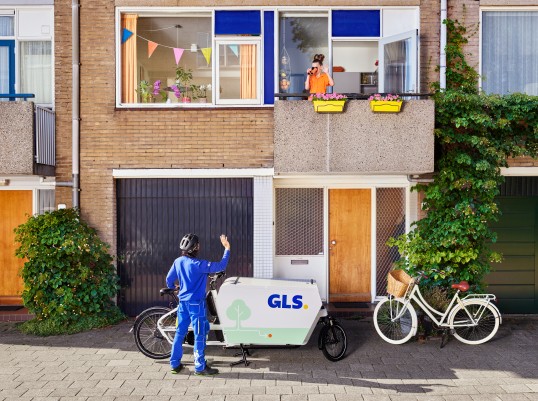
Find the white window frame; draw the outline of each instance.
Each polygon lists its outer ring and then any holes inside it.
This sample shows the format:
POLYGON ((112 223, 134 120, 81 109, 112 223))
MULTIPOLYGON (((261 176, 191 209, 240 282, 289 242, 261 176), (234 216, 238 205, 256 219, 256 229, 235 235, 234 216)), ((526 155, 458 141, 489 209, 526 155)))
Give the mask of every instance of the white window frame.
POLYGON ((51 88, 51 103, 35 103, 41 106, 48 107, 54 110, 55 100, 55 35, 54 24, 52 25, 50 34, 42 37, 20 37, 18 33, 19 25, 19 10, 50 10, 54 13, 54 7, 49 5, 42 6, 36 5, 31 6, 0 6, 0 15, 13 15, 14 19, 14 36, 2 36, 1 39, 6 40, 15 40, 15 93, 21 93, 21 73, 20 75, 21 62, 20 58, 22 55, 20 49, 20 43, 23 42, 41 41, 39 42, 51 41, 51 88), (14 14, 4 14, 2 13, 14 11, 14 14))
POLYGON ((538 12, 538 6, 505 6, 497 7, 489 6, 484 6, 479 8, 479 53, 478 68, 479 78, 479 89, 482 90, 482 86, 483 80, 482 81, 483 71, 483 60, 482 56, 483 48, 483 12, 502 11, 512 12, 521 11, 525 11, 538 12))
POLYGON ((214 41, 214 49, 215 55, 214 59, 215 77, 215 84, 213 93, 216 105, 261 105, 261 99, 263 99, 262 74, 263 69, 262 48, 262 37, 257 37, 228 36, 224 37, 216 37, 214 41), (254 99, 220 99, 220 67, 219 63, 220 59, 220 45, 257 45, 256 55, 258 63, 258 70, 256 73, 257 97, 254 99))
POLYGON ((386 92, 385 88, 384 75, 385 60, 384 55, 384 46, 391 43, 407 39, 410 39, 411 43, 411 55, 414 59, 411 65, 410 75, 414 80, 412 89, 409 94, 418 93, 418 70, 419 72, 418 63, 418 29, 413 30, 395 35, 379 38, 378 45, 378 58, 379 62, 378 67, 378 84, 379 92, 386 92))

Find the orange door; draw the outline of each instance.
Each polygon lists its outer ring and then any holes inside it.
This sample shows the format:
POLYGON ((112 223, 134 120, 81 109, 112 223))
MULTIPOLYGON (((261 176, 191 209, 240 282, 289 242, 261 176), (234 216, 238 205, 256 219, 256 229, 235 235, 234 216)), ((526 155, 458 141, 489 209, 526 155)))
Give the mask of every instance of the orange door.
POLYGON ((18 246, 14 241, 15 235, 13 230, 19 225, 27 221, 28 215, 32 215, 32 191, 24 190, 0 190, 0 304, 22 304, 21 295, 23 288, 23 283, 22 279, 19 275, 20 270, 23 266, 25 260, 15 257, 15 251, 18 246))
POLYGON ((371 302, 371 189, 330 189, 329 195, 329 302, 371 302))

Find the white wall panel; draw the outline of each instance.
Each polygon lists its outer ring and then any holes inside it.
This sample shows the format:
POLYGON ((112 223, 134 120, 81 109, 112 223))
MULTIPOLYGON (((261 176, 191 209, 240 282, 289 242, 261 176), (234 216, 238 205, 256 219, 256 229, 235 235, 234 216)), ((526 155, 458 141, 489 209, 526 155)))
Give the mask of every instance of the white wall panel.
POLYGON ((53 9, 20 9, 18 12, 18 37, 22 39, 25 38, 29 38, 51 39, 53 32, 53 9))
POLYGON ((382 12, 382 25, 383 29, 382 36, 385 37, 402 33, 419 28, 419 19, 417 10, 413 9, 384 9, 382 12))

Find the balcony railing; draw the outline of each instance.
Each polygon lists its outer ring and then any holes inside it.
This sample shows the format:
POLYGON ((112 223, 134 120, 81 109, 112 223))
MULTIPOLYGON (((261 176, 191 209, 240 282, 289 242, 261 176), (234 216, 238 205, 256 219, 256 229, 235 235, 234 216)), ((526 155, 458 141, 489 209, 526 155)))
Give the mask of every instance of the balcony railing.
POLYGON ((35 159, 36 163, 51 166, 55 166, 55 112, 49 109, 40 106, 36 106, 35 111, 35 148, 36 154, 35 159))
POLYGON ((44 107, 34 105, 32 101, 15 101, 18 97, 24 100, 33 98, 33 94, 0 94, 0 99, 8 99, 12 101, 0 101, 0 137, 2 141, 2 147, 0 147, 0 175, 54 175, 55 171, 55 112, 44 107))

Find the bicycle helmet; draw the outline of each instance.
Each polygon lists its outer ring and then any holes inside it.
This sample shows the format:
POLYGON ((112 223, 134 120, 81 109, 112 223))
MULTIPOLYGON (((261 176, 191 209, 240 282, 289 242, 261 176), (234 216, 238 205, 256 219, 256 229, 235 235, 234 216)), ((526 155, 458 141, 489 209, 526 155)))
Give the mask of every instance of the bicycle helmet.
POLYGON ((188 253, 190 255, 194 254, 198 249, 199 241, 199 239, 197 235, 190 233, 185 235, 184 235, 180 242, 179 246, 181 251, 188 253))

